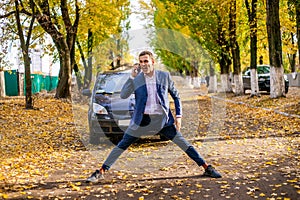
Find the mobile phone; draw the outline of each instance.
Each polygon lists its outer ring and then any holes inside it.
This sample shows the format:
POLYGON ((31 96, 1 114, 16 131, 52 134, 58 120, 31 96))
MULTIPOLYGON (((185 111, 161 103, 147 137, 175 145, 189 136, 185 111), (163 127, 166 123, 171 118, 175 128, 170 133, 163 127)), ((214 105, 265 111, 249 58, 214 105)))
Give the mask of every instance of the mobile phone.
POLYGON ((139 65, 138 64, 137 73, 140 73, 141 71, 141 66, 139 65))

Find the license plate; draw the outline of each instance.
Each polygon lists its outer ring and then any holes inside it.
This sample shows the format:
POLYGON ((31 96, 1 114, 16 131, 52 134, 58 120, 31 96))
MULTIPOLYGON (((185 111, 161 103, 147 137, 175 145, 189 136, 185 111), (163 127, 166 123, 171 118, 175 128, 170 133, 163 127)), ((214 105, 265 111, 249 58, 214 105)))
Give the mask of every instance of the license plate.
POLYGON ((126 119, 128 120, 118 120, 118 125, 121 126, 129 126, 130 120, 131 119, 126 119))

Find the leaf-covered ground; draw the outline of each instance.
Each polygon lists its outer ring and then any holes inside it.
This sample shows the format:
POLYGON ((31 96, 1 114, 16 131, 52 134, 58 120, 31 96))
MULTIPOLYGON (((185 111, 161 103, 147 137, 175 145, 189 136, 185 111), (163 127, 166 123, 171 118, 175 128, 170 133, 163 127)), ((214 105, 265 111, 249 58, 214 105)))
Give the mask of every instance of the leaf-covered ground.
MULTIPOLYGON (((126 155, 116 163, 116 167, 108 172, 105 179, 96 184, 88 184, 83 180, 92 173, 100 165, 101 161, 93 155, 92 151, 98 152, 99 146, 83 146, 84 135, 79 133, 85 125, 75 123, 74 108, 83 106, 49 98, 37 98, 34 105, 36 110, 24 110, 24 98, 10 98, 0 99, 0 198, 7 199, 300 199, 300 161, 299 157, 300 131, 300 88, 291 88, 286 98, 270 99, 268 95, 251 98, 247 96, 236 97, 232 95, 207 95, 205 89, 195 90, 185 87, 181 89, 184 112, 182 132, 195 146, 209 163, 213 164, 223 175, 223 179, 213 179, 201 177, 203 170, 197 166, 179 150, 168 142, 159 142, 155 140, 142 140, 131 147, 126 155), (164 167, 155 164, 162 161, 167 163, 164 167), (141 166, 143 170, 136 170, 141 166)), ((80 118, 86 118, 86 112, 78 112, 80 118)))

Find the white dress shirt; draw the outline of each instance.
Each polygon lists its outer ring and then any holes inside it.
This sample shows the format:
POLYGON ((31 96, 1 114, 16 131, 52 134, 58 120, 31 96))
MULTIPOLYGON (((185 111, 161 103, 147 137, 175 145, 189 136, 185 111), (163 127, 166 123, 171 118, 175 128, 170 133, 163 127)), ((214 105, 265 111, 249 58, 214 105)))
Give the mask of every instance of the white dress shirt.
POLYGON ((146 75, 145 76, 146 85, 147 89, 147 93, 148 95, 146 104, 144 113, 147 114, 151 114, 149 115, 156 114, 162 114, 163 112, 161 105, 160 106, 159 101, 157 95, 156 79, 155 74, 155 70, 154 73, 152 77, 150 77, 146 75))

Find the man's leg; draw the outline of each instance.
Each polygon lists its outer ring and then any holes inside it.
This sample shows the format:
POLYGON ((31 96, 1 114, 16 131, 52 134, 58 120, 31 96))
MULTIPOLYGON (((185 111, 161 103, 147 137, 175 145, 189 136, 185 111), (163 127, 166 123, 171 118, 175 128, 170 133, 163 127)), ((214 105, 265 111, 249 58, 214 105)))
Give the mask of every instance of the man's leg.
POLYGON ((102 169, 106 171, 110 169, 110 168, 124 151, 133 143, 139 138, 130 135, 126 133, 125 133, 122 139, 118 144, 117 146, 112 149, 114 150, 112 150, 102 166, 102 169))
POLYGON ((187 142, 186 140, 179 131, 178 132, 174 125, 166 127, 165 127, 159 132, 162 134, 166 137, 168 138, 177 145, 192 159, 199 165, 197 166, 202 166, 205 170, 204 174, 202 175, 214 178, 220 178, 222 177, 220 173, 215 170, 213 166, 207 164, 204 160, 192 145, 187 142))
POLYGON ((162 134, 173 142, 178 146, 192 159, 200 166, 206 165, 205 161, 204 160, 192 145, 190 144, 189 143, 175 127, 173 124, 172 126, 168 126, 163 128, 160 132, 162 134))
POLYGON ((110 168, 124 151, 134 142, 138 139, 138 138, 125 133, 122 139, 118 144, 117 146, 113 148, 109 155, 100 169, 101 170, 97 170, 85 181, 90 182, 95 182, 102 178, 103 178, 103 173, 104 175, 105 171, 109 170, 110 168))

